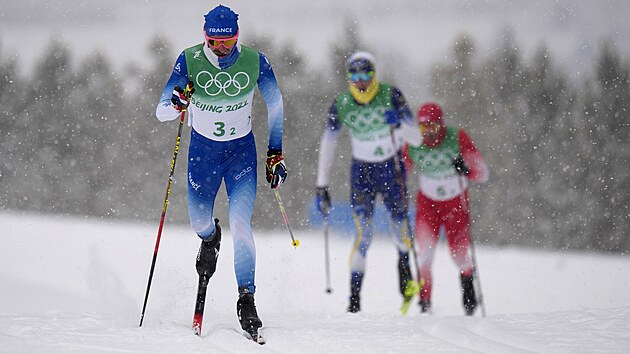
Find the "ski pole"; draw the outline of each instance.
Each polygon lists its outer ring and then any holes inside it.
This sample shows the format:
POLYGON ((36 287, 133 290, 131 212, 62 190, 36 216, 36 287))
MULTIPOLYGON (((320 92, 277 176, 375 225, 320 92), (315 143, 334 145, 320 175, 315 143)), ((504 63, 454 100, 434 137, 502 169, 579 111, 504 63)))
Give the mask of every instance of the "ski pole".
MULTIPOLYGON (((394 165, 396 174, 396 178, 400 188, 401 198, 403 202, 404 208, 407 212, 409 211, 408 206, 408 202, 405 185, 403 180, 401 163, 398 157, 398 151, 396 147, 396 142, 394 132, 394 127, 390 125, 390 135, 392 144, 394 151, 394 165)), ((414 259, 414 263, 416 267, 418 280, 416 285, 418 285, 421 292, 424 282, 421 276, 421 271, 419 266, 417 253, 415 245, 415 237, 410 227, 409 217, 407 214, 405 217, 405 222, 414 259)))
MULTIPOLYGON (((182 108, 179 123, 178 132, 170 168, 165 196, 155 245, 149 275, 140 321, 139 326, 140 328, 142 326, 148 299, 156 262, 166 213, 172 184, 174 171, 179 149, 186 111, 187 111, 187 105, 182 108)), ((189 103, 192 89, 192 81, 186 87, 184 93, 189 103)))
POLYGON ((331 283, 330 278, 330 272, 329 249, 329 225, 328 214, 324 218, 324 230, 325 252, 325 264, 326 286, 326 293, 332 293, 331 283))
MULTIPOLYGON (((470 249, 471 251, 471 258, 473 265, 473 273, 474 279, 477 283, 477 296, 481 312, 482 317, 486 317, 485 305, 483 299, 483 297, 476 258, 475 246, 472 237, 472 235, 469 230, 470 249)), ((458 180, 461 192, 460 199, 464 212, 469 213, 469 218, 471 218, 470 211, 469 203, 466 197, 464 189, 463 176, 458 176, 458 180)), ((470 225, 467 226, 470 228, 470 225)))
POLYGON ((291 229, 287 215, 279 193, 277 188, 275 189, 274 190, 275 194, 280 210, 283 215, 286 226, 290 234, 290 235, 292 242, 293 247, 297 249, 299 245, 299 240, 295 239, 293 235, 292 229, 291 229))

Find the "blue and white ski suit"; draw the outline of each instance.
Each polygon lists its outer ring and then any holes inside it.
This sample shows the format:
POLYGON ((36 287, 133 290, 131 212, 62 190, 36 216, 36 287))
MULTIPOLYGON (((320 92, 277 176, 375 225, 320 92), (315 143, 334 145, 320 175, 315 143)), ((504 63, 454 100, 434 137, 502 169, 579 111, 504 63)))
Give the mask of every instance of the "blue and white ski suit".
POLYGON ((192 127, 188 160, 188 208, 191 227, 201 239, 212 237, 215 230, 213 219, 214 202, 221 183, 225 181, 229 207, 229 223, 234 245, 234 265, 239 291, 255 293, 256 250, 252 233, 251 220, 256 194, 257 179, 256 164, 256 149, 251 126, 251 112, 254 90, 257 86, 268 108, 269 149, 282 150, 283 116, 282 96, 270 63, 263 54, 238 44, 226 58, 219 58, 203 44, 188 48, 179 55, 170 78, 165 86, 156 111, 157 118, 162 122, 177 119, 181 114, 170 104, 174 86, 185 87, 190 80, 194 83, 195 91, 188 109, 189 114, 188 123, 192 127))
MULTIPOLYGON (((350 257, 351 282, 352 292, 359 292, 366 267, 366 255, 373 238, 374 226, 372 222, 377 195, 381 195, 392 222, 390 236, 396 245, 401 256, 407 254, 410 248, 409 232, 404 221, 407 216, 406 189, 401 190, 395 166, 395 155, 401 156, 399 151, 403 141, 417 146, 422 140, 418 127, 402 94, 397 88, 385 83, 379 83, 376 95, 371 101, 361 104, 354 98, 349 90, 344 91, 335 99, 328 112, 326 129, 320 141, 317 181, 317 187, 328 187, 333 166, 337 142, 343 127, 347 128, 351 139, 352 159, 350 170, 350 201, 356 228, 355 240, 350 257), (400 118, 400 127, 394 130, 394 137, 385 119, 386 110, 394 110, 400 118)), ((404 166, 399 166, 404 180, 405 176, 404 166)))

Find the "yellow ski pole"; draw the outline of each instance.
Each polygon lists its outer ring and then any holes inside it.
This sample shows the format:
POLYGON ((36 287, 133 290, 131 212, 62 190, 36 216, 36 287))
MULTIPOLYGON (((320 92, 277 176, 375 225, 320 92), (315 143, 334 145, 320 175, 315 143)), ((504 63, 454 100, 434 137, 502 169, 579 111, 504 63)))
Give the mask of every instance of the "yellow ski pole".
MULTIPOLYGON (((403 315, 406 315, 412 300, 421 291, 424 284, 424 279, 422 278, 415 244, 415 238, 410 226, 409 217, 407 214, 404 219, 404 228, 408 237, 409 245, 412 251, 412 255, 416 268, 418 280, 417 282, 412 280, 408 282, 404 296, 409 301, 404 301, 401 307, 401 311, 403 315)), ((402 172, 402 164, 399 158, 398 154, 396 141, 394 133, 394 127, 390 126, 390 138, 395 152, 394 157, 394 164, 396 175, 396 179, 399 186, 401 197, 405 210, 409 211, 406 187, 402 172)))

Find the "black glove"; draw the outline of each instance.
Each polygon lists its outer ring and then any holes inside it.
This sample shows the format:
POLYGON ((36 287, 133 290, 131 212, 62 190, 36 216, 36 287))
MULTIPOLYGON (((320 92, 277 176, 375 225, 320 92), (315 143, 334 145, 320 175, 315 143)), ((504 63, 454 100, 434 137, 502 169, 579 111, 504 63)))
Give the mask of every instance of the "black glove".
POLYGON ((266 179, 268 183, 270 183, 272 189, 276 189, 279 185, 285 181, 287 175, 287 171, 286 167, 282 153, 282 150, 268 150, 267 154, 266 165, 266 179))
POLYGON ((316 187, 316 202, 318 211, 325 217, 329 215, 331 208, 331 201, 329 193, 328 187, 316 187))
POLYGON ((458 155, 453 159, 452 164, 455 169, 457 174, 464 176, 468 175, 469 171, 469 169, 461 155, 458 155))
POLYGON ((189 80, 189 82, 185 89, 183 89, 179 86, 175 86, 172 95, 171 101, 175 109, 180 112, 188 106, 190 98, 195 91, 193 82, 189 80))

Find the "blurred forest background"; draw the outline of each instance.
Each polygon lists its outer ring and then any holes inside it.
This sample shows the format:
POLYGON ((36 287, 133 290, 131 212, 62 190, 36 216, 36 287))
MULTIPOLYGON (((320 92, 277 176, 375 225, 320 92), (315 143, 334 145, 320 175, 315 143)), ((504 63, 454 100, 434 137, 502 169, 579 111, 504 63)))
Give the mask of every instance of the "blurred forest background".
MULTIPOLYGON (((447 123, 466 128, 492 169, 489 183, 471 188, 474 234, 477 243, 620 252, 630 252, 630 64, 612 41, 602 41, 590 71, 579 76, 571 75, 570 68, 556 65, 553 50, 541 43, 534 56, 525 56, 510 29, 506 29, 494 52, 478 53, 473 36, 463 34, 452 41, 447 57, 428 68, 413 68, 430 76, 427 98, 409 104, 413 112, 425 101, 436 101, 443 105, 447 123)), ((20 75, 20 62, 0 48, 0 153, 0 210, 144 220, 159 220, 177 129, 177 122, 160 124, 154 116, 156 104, 178 53, 184 48, 175 48, 158 35, 147 44, 147 55, 141 65, 131 63, 123 69, 115 69, 107 55, 97 51, 78 61, 61 38, 53 38, 32 73, 20 75)), ((357 29, 349 24, 329 53, 329 71, 312 70, 294 45, 278 43, 269 37, 249 37, 246 44, 263 52, 271 60, 284 96, 285 118, 284 150, 289 172, 287 182, 280 190, 294 228, 310 228, 319 140, 324 128, 326 112, 334 97, 345 87, 344 59, 357 48, 371 50, 357 29)), ((254 228, 286 231, 273 194, 264 181, 264 158, 267 142, 266 107, 257 94, 254 121, 259 157, 259 190, 254 219, 254 228)), ((187 223, 185 174, 189 128, 185 130, 167 216, 168 223, 187 223)), ((348 198, 349 141, 345 136, 337 147, 338 157, 331 187, 333 199, 345 202, 348 198)), ((219 218, 227 218, 224 191, 215 206, 219 218)), ((401 83, 379 74, 381 80, 405 87, 401 83)), ((415 178, 410 178, 410 188, 415 196, 415 178)), ((414 66, 411 59, 403 65, 400 70, 414 66)), ((379 66, 388 66, 387 60, 380 60, 379 66)))

